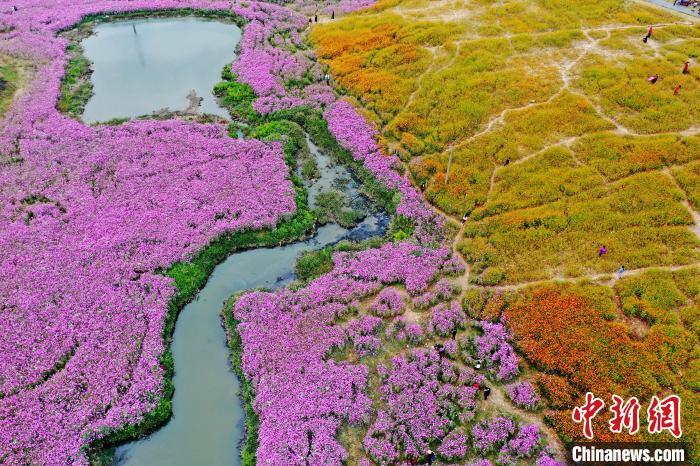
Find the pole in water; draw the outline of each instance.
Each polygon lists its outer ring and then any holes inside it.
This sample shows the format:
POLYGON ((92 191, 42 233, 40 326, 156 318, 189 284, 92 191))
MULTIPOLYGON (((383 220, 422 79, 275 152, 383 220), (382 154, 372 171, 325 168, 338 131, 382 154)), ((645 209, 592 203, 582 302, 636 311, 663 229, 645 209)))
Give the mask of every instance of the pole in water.
POLYGON ((135 27, 134 23, 133 25, 132 23, 132 27, 134 34, 137 34, 135 27))
POLYGON ((454 141, 451 145, 450 154, 446 171, 445 182, 445 184, 447 184, 449 180, 449 175, 452 161, 454 152, 454 141))

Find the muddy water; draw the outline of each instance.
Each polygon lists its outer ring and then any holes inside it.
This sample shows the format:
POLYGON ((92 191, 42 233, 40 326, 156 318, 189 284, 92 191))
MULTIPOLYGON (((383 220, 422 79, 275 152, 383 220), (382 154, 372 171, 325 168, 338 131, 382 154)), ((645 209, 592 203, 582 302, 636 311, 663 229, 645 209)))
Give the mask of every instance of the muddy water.
MULTIPOLYGON (((118 448, 115 463, 121 465, 146 465, 181 466, 204 465, 239 465, 241 461, 239 447, 244 434, 242 405, 239 395, 240 385, 229 365, 224 331, 220 322, 220 311, 225 300, 238 291, 260 287, 275 288, 285 285, 294 279, 294 267, 297 257, 302 251, 313 250, 335 243, 342 239, 360 240, 384 234, 388 225, 388 216, 364 211, 369 215, 351 231, 336 225, 327 225, 320 228, 314 237, 306 241, 274 248, 263 248, 235 253, 216 268, 206 285, 195 300, 184 308, 177 321, 172 347, 175 366, 173 409, 174 415, 167 425, 147 438, 118 448)), ((344 166, 334 166, 329 158, 315 147, 311 146, 322 173, 321 178, 308 186, 311 205, 318 192, 332 186, 341 187, 352 200, 355 207, 366 205, 358 191, 358 184, 344 166)))
POLYGON ((87 104, 82 119, 88 123, 102 122, 115 118, 132 118, 166 108, 175 111, 185 111, 189 103, 187 96, 192 89, 202 100, 199 112, 228 117, 228 113, 218 106, 212 93, 213 86, 220 80, 221 68, 235 58, 234 50, 241 37, 241 31, 236 25, 198 18, 164 18, 160 19, 145 19, 99 23, 94 26, 94 34, 82 41, 85 55, 92 62, 94 94, 87 104))

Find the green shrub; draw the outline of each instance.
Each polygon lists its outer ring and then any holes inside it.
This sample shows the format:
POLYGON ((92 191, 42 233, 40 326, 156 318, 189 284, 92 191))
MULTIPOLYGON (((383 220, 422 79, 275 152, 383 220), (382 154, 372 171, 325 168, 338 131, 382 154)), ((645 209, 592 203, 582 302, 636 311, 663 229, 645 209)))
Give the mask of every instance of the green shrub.
POLYGON ((304 282, 310 281, 332 270, 333 263, 332 261, 333 247, 328 247, 315 251, 304 251, 298 258, 295 267, 295 272, 297 277, 304 282))

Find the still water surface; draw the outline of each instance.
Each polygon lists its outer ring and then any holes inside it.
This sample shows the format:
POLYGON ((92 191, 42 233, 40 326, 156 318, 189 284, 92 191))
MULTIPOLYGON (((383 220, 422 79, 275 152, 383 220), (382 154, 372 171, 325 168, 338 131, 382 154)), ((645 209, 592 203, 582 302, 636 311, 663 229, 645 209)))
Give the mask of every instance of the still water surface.
POLYGON ((118 447, 116 465, 146 465, 181 466, 204 465, 241 465, 239 446, 244 434, 243 428, 244 414, 239 396, 240 384, 229 366, 224 330, 220 323, 220 314, 224 301, 237 291, 260 287, 276 288, 293 281, 296 258, 302 251, 318 249, 347 237, 358 239, 385 233, 387 220, 384 216, 371 216, 350 231, 336 225, 329 225, 319 228, 317 235, 310 240, 281 247, 249 250, 233 254, 217 267, 204 288, 195 300, 184 308, 177 321, 172 347, 175 365, 173 409, 173 418, 161 429, 145 439, 118 447))
POLYGON ((85 55, 93 64, 92 82, 94 94, 87 104, 83 116, 85 123, 103 122, 115 118, 130 118, 151 113, 164 108, 176 111, 184 111, 188 105, 187 94, 193 89, 202 100, 200 112, 228 117, 227 112, 218 106, 212 92, 214 85, 219 81, 222 68, 236 57, 234 51, 241 37, 241 31, 236 25, 198 18, 163 18, 108 22, 95 24, 94 34, 82 41, 85 55))

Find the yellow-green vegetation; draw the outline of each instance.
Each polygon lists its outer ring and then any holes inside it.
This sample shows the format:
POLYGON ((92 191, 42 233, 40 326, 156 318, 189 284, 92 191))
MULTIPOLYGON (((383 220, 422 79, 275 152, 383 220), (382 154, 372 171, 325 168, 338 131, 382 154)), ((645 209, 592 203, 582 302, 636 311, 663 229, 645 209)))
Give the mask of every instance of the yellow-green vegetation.
POLYGON ((646 387, 644 394, 672 392, 682 395, 686 433, 696 449, 699 445, 700 373, 699 321, 700 203, 700 22, 638 0, 381 0, 374 8, 314 27, 310 35, 321 61, 328 67, 336 83, 380 129, 380 142, 386 151, 397 154, 405 161, 417 186, 437 208, 459 220, 466 212, 469 216, 455 245, 471 267, 462 283, 469 285, 462 296, 465 309, 474 319, 495 319, 505 311, 515 331, 516 344, 542 378, 542 389, 560 397, 548 404, 556 412, 550 417, 564 439, 580 427, 570 424, 570 403, 580 399, 576 382, 581 366, 556 366, 564 361, 588 363, 587 373, 599 383, 611 383, 632 395, 636 387, 646 387), (568 343, 539 344, 546 332, 571 338, 568 343), (646 43, 641 40, 651 24, 655 31, 646 43), (615 273, 623 264, 627 271, 620 279, 615 273), (681 73, 685 62, 690 61, 690 73, 681 73), (579 352, 560 355, 561 347, 579 352))
MULTIPOLYGON (((684 195, 664 173, 645 173, 630 177, 609 185, 600 185, 576 195, 566 196, 567 186, 562 184, 560 190, 561 199, 541 206, 514 210, 467 224, 460 250, 473 265, 477 282, 486 285, 526 282, 557 277, 574 277, 615 271, 622 263, 628 270, 659 265, 695 264, 700 258, 697 238, 687 226, 692 223, 692 216, 680 201, 684 195), (609 252, 602 257, 598 257, 597 248, 605 244, 609 252)), ((512 194, 517 205, 517 191, 512 194)), ((556 183, 564 180, 552 180, 556 183)))
POLYGON ((684 166, 676 167, 672 168, 671 172, 678 183, 686 192, 688 200, 695 210, 700 210, 700 160, 696 160, 684 166))
POLYGON ((700 157, 700 139, 697 135, 686 137, 678 135, 640 136, 624 136, 608 133, 599 133, 579 139, 573 148, 576 158, 584 164, 592 167, 600 173, 608 180, 617 180, 641 171, 656 170, 671 166, 686 164, 700 157))
POLYGON ((3 115, 9 106, 15 94, 17 88, 19 75, 16 67, 10 64, 4 64, 2 60, 0 60, 0 116, 3 115))
POLYGON ((388 151, 398 153, 408 164, 415 181, 433 204, 448 214, 472 216, 459 247, 473 265, 471 282, 484 285, 515 284, 526 281, 609 273, 624 265, 628 268, 690 264, 698 259, 698 242, 688 204, 697 207, 700 142, 700 23, 639 1, 601 0, 506 0, 491 2, 480 0, 384 0, 372 9, 315 27, 310 35, 321 60, 328 66, 337 84, 356 100, 380 129, 380 141, 388 151), (605 244, 611 253, 598 260, 597 249, 605 244), (641 39, 653 24, 654 34, 645 44, 641 39), (691 61, 691 73, 681 74, 685 61, 691 61), (660 77, 654 85, 647 78, 656 74, 660 77))

